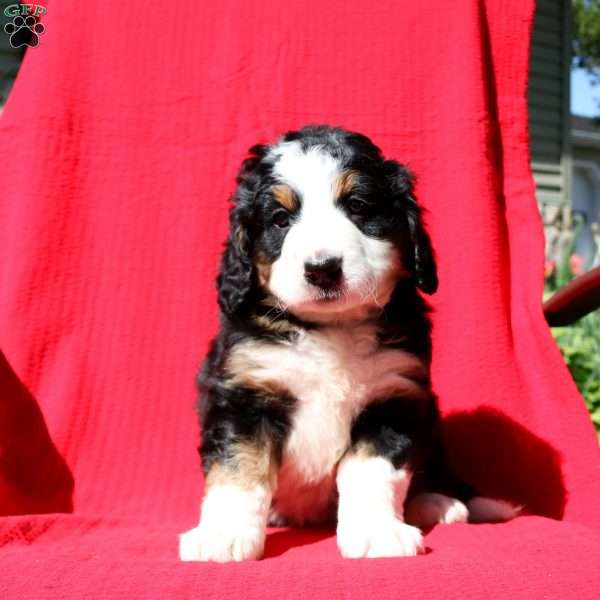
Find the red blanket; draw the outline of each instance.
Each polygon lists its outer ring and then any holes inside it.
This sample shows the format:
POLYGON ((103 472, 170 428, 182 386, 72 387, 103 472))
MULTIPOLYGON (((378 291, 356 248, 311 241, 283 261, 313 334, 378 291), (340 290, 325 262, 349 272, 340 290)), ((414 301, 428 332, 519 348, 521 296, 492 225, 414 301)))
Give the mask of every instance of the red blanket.
POLYGON ((526 93, 529 37, 533 8, 531 0, 387 1, 287 1, 78 2, 48 3, 40 46, 29 51, 0 123, 0 243, 0 346, 5 358, 0 363, 0 512, 0 596, 13 598, 76 597, 313 598, 484 597, 539 598, 596 597, 600 589, 600 459, 593 428, 541 315, 543 236, 529 168, 526 93), (430 231, 439 256, 440 286, 435 302, 433 378, 446 419, 446 435, 457 470, 483 493, 525 504, 525 515, 508 524, 439 526, 425 539, 430 553, 416 558, 350 561, 339 558, 332 531, 273 530, 268 536, 264 561, 227 565, 178 563, 176 534, 196 524, 202 485, 196 448, 199 432, 193 408, 195 371, 216 328, 215 269, 226 230, 227 199, 246 147, 308 122, 337 124, 367 133, 388 155, 409 163, 419 177, 418 194, 429 211, 430 231))

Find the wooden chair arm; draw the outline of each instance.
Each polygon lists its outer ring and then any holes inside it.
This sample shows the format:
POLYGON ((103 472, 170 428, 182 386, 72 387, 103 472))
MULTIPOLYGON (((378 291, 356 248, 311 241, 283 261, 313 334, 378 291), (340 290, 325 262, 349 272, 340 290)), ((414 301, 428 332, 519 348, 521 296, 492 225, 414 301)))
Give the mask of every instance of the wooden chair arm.
POLYGON ((591 270, 577 277, 557 291, 553 296, 544 303, 543 307, 546 320, 550 326, 559 326, 570 325, 582 317, 600 307, 600 265, 591 270))

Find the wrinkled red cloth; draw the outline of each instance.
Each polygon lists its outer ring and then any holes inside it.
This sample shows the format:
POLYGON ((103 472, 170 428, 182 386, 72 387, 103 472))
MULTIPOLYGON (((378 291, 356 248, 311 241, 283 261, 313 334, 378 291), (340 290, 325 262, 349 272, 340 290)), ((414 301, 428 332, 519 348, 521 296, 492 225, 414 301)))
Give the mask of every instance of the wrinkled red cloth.
POLYGON ((542 316, 543 235, 529 169, 526 88, 532 0, 393 1, 179 2, 60 2, 48 4, 40 46, 29 51, 0 123, 0 245, 0 349, 0 513, 0 595, 4 598, 122 597, 133 598, 361 598, 433 597, 592 598, 600 593, 600 461, 594 430, 542 316), (197 523, 202 481, 197 453, 198 427, 193 409, 195 371, 216 328, 215 275, 236 170, 248 146, 309 122, 335 123, 367 134, 390 156, 408 163, 418 175, 418 195, 427 209, 440 272, 440 290, 435 296, 433 379, 446 420, 446 436, 456 468, 483 493, 523 503, 526 515, 506 524, 437 526, 426 538, 429 554, 409 559, 341 560, 331 531, 271 530, 266 541, 266 558, 257 563, 223 565, 177 562, 177 534, 197 523))

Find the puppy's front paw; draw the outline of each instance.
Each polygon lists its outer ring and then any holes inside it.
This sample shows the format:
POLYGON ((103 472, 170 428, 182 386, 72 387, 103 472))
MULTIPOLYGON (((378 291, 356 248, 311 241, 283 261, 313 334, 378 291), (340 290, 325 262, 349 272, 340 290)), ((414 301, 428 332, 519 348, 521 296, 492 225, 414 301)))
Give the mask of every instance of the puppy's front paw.
POLYGON ((215 485, 208 490, 203 502, 200 523, 196 528, 180 535, 179 544, 180 559, 184 561, 214 561, 219 562, 238 561, 261 558, 263 552, 266 532, 266 521, 271 498, 270 492, 262 485, 249 489, 242 489, 232 485, 215 485))
POLYGON ((383 519, 363 522, 339 523, 337 530, 337 543, 343 557, 350 558, 362 558, 415 556, 424 552, 423 538, 420 530, 403 522, 399 519, 394 517, 383 519))
POLYGON ((245 527, 240 528, 230 527, 221 527, 217 524, 202 523, 195 528, 184 533, 179 536, 179 556, 182 561, 214 561, 219 562, 240 561, 260 558, 263 553, 265 538, 265 528, 249 524, 245 527))

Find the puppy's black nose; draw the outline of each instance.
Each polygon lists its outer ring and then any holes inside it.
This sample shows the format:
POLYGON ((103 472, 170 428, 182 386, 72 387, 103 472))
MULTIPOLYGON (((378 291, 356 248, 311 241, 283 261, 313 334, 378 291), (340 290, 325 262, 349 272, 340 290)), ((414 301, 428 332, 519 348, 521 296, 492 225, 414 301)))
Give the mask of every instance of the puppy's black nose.
POLYGON ((342 258, 330 257, 323 260, 315 261, 307 261, 304 266, 305 270, 305 279, 311 284, 324 289, 330 289, 338 286, 342 278, 342 258))

